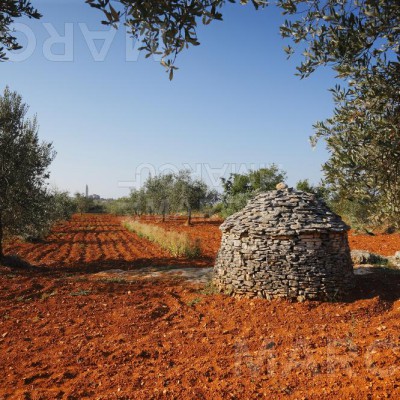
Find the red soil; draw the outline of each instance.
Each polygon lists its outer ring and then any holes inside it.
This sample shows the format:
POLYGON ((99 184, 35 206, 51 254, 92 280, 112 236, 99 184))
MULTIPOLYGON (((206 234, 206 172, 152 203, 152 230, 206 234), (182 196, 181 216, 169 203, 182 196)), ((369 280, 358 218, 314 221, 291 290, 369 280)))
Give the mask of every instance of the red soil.
POLYGON ((349 242, 352 249, 366 250, 375 253, 386 256, 392 256, 398 251, 400 251, 400 233, 390 234, 377 234, 373 236, 365 234, 361 235, 357 235, 350 232, 349 237, 349 242))
MULTIPOLYGON (((97 281, 90 278, 95 271, 112 268, 130 269, 148 265, 194 265, 190 260, 174 259, 151 244, 121 229, 118 218, 109 216, 76 216, 71 222, 60 225, 45 244, 8 243, 7 253, 17 253, 41 267, 29 270, 0 268, 0 399, 330 399, 367 399, 400 398, 400 274, 377 274, 357 277, 357 288, 347 303, 291 303, 287 301, 241 300, 217 294, 206 294, 193 285, 180 280, 97 281)), ((193 263, 199 266, 211 265, 219 244, 218 224, 200 220, 192 227, 182 227, 179 222, 165 222, 167 228, 183 230, 203 239, 204 257, 193 263)))
POLYGON ((200 239, 202 256, 195 260, 190 260, 183 258, 175 258, 155 244, 150 242, 123 228, 121 224, 122 217, 107 215, 87 215, 75 215, 71 221, 59 224, 45 242, 37 244, 14 241, 8 242, 5 247, 6 253, 17 255, 33 265, 49 268, 53 271, 72 270, 82 272, 92 272, 110 268, 131 269, 150 265, 155 266, 175 265, 186 266, 212 266, 218 249, 221 236, 219 229, 220 221, 209 221, 196 217, 191 227, 184 226, 184 219, 179 217, 161 224, 157 219, 149 217, 141 219, 145 222, 162 225, 164 229, 186 232, 194 239, 200 239))

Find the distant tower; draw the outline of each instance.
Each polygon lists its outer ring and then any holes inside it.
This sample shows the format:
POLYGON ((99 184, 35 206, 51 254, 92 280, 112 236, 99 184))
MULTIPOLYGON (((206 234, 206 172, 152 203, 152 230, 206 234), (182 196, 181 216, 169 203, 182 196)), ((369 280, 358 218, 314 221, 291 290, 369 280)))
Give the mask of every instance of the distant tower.
POLYGON ((89 194, 89 189, 87 184, 86 186, 86 198, 88 198, 89 194))

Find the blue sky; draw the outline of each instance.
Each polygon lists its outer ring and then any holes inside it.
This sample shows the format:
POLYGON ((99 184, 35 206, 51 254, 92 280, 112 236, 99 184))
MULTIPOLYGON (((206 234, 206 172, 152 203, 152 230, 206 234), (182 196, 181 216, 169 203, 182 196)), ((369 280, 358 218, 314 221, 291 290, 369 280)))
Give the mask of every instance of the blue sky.
MULTIPOLYGON (((27 60, 0 64, 0 84, 19 92, 38 116, 41 138, 53 142, 58 155, 51 167, 51 182, 61 189, 83 192, 87 183, 91 192, 107 197, 119 197, 129 193, 128 185, 138 186, 150 170, 158 172, 189 166, 212 185, 218 175, 275 163, 288 172, 288 183, 293 186, 298 179, 308 178, 316 184, 322 176, 321 165, 328 157, 323 141, 313 151, 308 140, 314 123, 331 115, 333 107, 329 89, 334 83, 332 70, 321 69, 308 79, 300 80, 294 73, 299 57, 288 61, 283 50, 284 42, 279 35, 279 25, 284 21, 278 10, 271 8, 255 12, 252 6, 228 5, 224 11, 224 20, 199 29, 201 46, 184 51, 176 61, 179 69, 171 83, 158 61, 133 52, 130 62, 126 58, 126 38, 123 28, 117 32, 104 61, 96 63, 81 31, 108 30, 100 24, 102 14, 88 6, 81 0, 37 1, 33 1, 45 17, 39 21, 24 21, 36 39, 36 46, 30 58, 26 47, 21 56, 27 60), (64 36, 65 28, 72 39, 66 58, 73 61, 49 61, 65 53, 64 46, 57 44, 49 48, 52 27, 64 36)), ((21 34, 21 42, 27 44, 26 38, 21 34)), ((99 49, 104 42, 96 42, 99 49)))

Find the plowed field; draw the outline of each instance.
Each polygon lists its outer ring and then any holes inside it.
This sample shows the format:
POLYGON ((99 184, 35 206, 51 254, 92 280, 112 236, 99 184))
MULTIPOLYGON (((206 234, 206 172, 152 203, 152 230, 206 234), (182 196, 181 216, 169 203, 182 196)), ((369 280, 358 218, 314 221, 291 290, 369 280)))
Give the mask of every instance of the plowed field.
POLYGON ((24 270, 0 266, 0 399, 300 399, 400 399, 400 275, 389 271, 357 277, 357 286, 350 301, 343 303, 334 303, 274 301, 235 299, 210 292, 180 279, 139 279, 127 282, 122 279, 93 280, 94 273, 113 268, 128 270, 149 266, 211 266, 219 245, 220 236, 217 222, 196 220, 193 227, 182 226, 182 219, 162 224, 169 229, 186 231, 202 240, 203 257, 197 260, 175 259, 152 244, 123 229, 118 217, 82 215, 58 226, 46 242, 35 244, 12 242, 7 244, 7 254, 18 254, 36 267, 24 270))
POLYGON ((16 254, 33 265, 47 267, 53 272, 59 270, 75 270, 81 272, 91 272, 110 268, 129 269, 151 265, 212 266, 220 241, 219 221, 206 221, 202 219, 194 219, 194 225, 190 227, 184 226, 184 218, 179 218, 163 223, 154 218, 149 217, 143 218, 143 221, 159 225, 168 230, 172 229, 187 232, 190 236, 201 240, 202 257, 192 260, 171 257, 169 253, 152 243, 123 228, 121 224, 121 218, 108 215, 88 215, 75 215, 71 221, 60 224, 56 227, 51 235, 42 243, 29 243, 18 241, 11 241, 6 244, 5 249, 7 254, 16 254))

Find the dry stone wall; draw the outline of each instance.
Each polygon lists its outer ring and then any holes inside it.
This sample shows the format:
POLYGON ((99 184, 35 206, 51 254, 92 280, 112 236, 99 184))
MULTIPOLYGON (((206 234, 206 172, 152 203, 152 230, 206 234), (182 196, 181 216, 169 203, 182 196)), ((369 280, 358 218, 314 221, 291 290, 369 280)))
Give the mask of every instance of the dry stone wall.
POLYGON ((223 236, 214 271, 214 283, 222 291, 238 296, 273 298, 293 298, 301 301, 307 299, 333 300, 342 298, 353 286, 353 270, 347 238, 348 226, 344 224, 338 216, 330 211, 324 203, 311 194, 284 188, 279 190, 263 193, 252 199, 243 210, 229 217, 221 226, 223 236))

